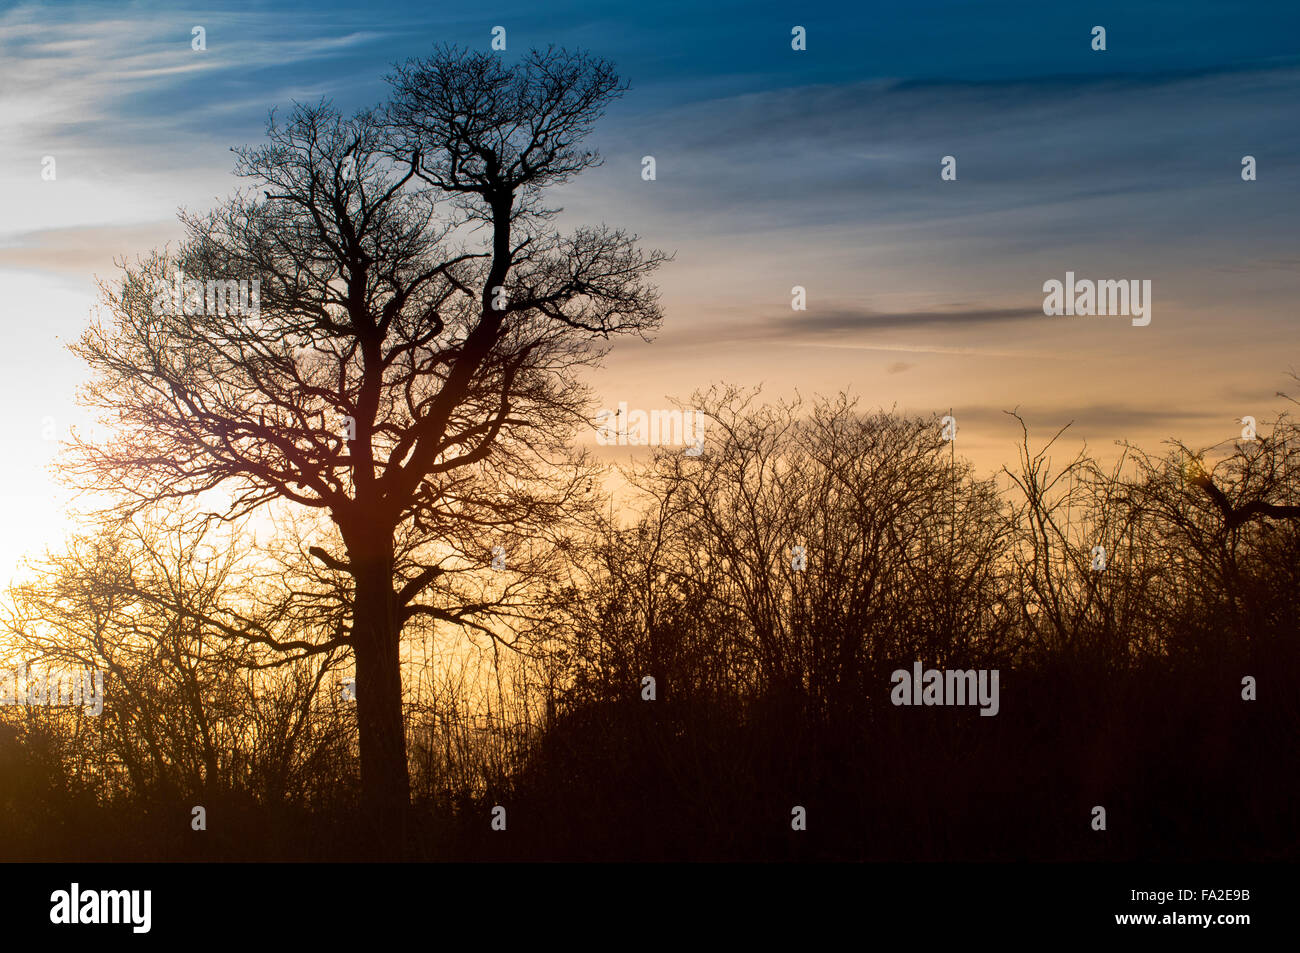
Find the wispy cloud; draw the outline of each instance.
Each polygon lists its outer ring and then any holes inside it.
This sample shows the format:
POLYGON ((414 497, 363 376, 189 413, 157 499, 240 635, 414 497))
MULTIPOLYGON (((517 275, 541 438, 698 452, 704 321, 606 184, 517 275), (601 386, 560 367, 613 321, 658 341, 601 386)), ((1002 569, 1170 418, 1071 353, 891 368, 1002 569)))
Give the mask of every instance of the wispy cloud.
POLYGON ((697 323, 675 331, 660 342, 666 348, 696 348, 726 345, 760 345, 767 348, 793 346, 962 355, 984 354, 989 356, 1055 358, 1061 355, 1018 350, 942 344, 923 341, 902 343, 862 337, 880 332, 948 330, 975 331, 983 327, 1043 319, 1042 308, 969 308, 938 311, 882 312, 846 307, 831 306, 820 310, 754 319, 724 320, 697 323))
POLYGON ((105 273, 117 258, 127 259, 181 237, 180 226, 173 220, 138 225, 74 227, 33 231, 5 237, 0 244, 0 269, 8 269, 44 272, 83 279, 93 273, 105 273))
MULTIPOLYGON (((909 83, 883 79, 759 92, 673 108, 632 122, 620 138, 654 145, 660 180, 640 193, 655 205, 649 219, 687 215, 704 234, 769 234, 815 223, 820 227, 861 225, 862 231, 903 226, 911 238, 924 229, 949 239, 979 237, 987 253, 1096 240, 1135 242, 1159 236, 1178 244, 1193 240, 1184 223, 1211 205, 1217 215, 1232 212, 1221 204, 1241 199, 1240 155, 1258 150, 1272 172, 1254 184, 1293 210, 1298 200, 1281 188, 1284 180, 1300 171, 1300 127, 1281 121, 1300 90, 1300 72, 1293 67, 1261 70, 1179 71, 1136 77, 1074 77, 1059 80, 909 83), (958 179, 940 182, 940 158, 956 157, 958 179)), ((608 140, 610 186, 624 166, 617 143, 608 140)), ((1281 230, 1279 213, 1256 225, 1281 230)))
POLYGON ((844 332, 923 327, 927 326, 964 327, 1029 320, 1041 320, 1044 311, 1040 308, 974 308, 963 310, 880 313, 866 310, 842 309, 823 310, 794 318, 773 319, 772 324, 792 333, 799 329, 805 332, 844 332))
MULTIPOLYGON (((1006 432, 1019 434, 1019 424, 1009 412, 1014 410, 1023 419, 1032 437, 1048 437, 1069 424, 1068 434, 1075 438, 1110 441, 1155 435, 1159 438, 1179 436, 1180 430, 1203 427, 1206 417, 1204 408, 1187 408, 1158 403, 1142 403, 1099 402, 1073 405, 1052 401, 1027 402, 1013 407, 985 405, 961 406, 954 409, 965 434, 977 429, 987 434, 1006 432)), ((1225 430, 1234 420, 1225 415, 1225 430)))

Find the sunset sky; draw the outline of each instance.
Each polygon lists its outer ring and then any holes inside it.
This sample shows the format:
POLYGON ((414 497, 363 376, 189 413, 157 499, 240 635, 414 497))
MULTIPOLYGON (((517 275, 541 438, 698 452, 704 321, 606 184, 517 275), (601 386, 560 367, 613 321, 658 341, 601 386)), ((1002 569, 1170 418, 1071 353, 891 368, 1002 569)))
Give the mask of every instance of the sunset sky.
POLYGON ((66 496, 48 472, 68 427, 86 421, 74 398, 85 370, 63 347, 80 334, 97 303, 95 280, 114 278, 113 258, 133 258, 181 237, 176 208, 206 209, 237 187, 229 147, 261 141, 268 109, 327 97, 345 111, 382 102, 391 65, 443 41, 487 50, 494 25, 507 28, 507 58, 550 43, 609 57, 633 87, 597 127, 591 142, 607 160, 564 189, 565 220, 623 226, 677 258, 659 273, 665 326, 655 342, 621 341, 592 382, 604 405, 660 408, 716 381, 763 386, 770 397, 852 390, 866 406, 957 415, 959 450, 986 472, 1014 459, 1018 430, 1002 412, 1017 406, 1041 438, 1073 419, 1072 433, 1103 453, 1121 438, 1154 448, 1168 436, 1204 446, 1236 436, 1247 413, 1264 422, 1288 405, 1276 391, 1300 396, 1297 300, 1300 293, 1300 5, 1178 1, 1131 12, 1126 3, 929 3, 923 17, 901 5, 673 3, 312 3, 225 3, 177 12, 170 3, 88 3, 0 5, 0 316, 5 332, 0 392, 9 420, 0 439, 0 581, 7 581, 22 555, 58 541, 66 496), (1151 280, 1152 323, 1134 328, 1127 317, 1045 317, 1042 284, 1069 271, 1081 278, 1151 280), (791 311, 791 286, 807 288, 808 311, 791 311), (956 157, 957 181, 940 181, 942 156, 956 157), (641 156, 656 156, 657 181, 641 180, 641 156), (807 27, 807 50, 791 50, 792 26, 807 27), (1257 158, 1258 181, 1241 180, 1244 155, 1257 158), (1107 50, 1091 49, 1093 26, 1107 28, 1107 50), (205 27, 207 50, 190 49, 194 25, 205 27), (43 156, 56 158, 57 180, 41 179, 43 156))

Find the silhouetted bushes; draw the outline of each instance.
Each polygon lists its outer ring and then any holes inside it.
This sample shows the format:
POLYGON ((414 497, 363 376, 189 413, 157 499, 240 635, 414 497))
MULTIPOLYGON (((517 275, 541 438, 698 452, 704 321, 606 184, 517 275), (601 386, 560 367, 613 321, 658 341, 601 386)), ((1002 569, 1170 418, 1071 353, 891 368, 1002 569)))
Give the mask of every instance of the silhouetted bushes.
MULTIPOLYGON (((799 406, 751 407, 750 397, 718 390, 702 401, 712 425, 703 455, 690 457, 668 448, 629 476, 621 517, 575 527, 568 578, 552 580, 527 631, 487 644, 478 664, 409 663, 408 735, 414 794, 406 858, 468 860, 1155 860, 1297 858, 1295 745, 1299 736, 1300 535, 1284 504, 1300 496, 1296 433, 1284 417, 1264 443, 1236 445, 1214 462, 1178 446, 1163 458, 1130 449, 1109 471, 1082 454, 1059 469, 1026 435, 1019 466, 987 480, 953 455, 935 420, 861 414, 846 400, 799 406), (982 718, 978 706, 898 706, 891 702, 891 672, 927 668, 998 669, 1000 710, 982 718), (504 805, 506 831, 492 830, 492 808, 504 805), (1106 831, 1092 829, 1092 808, 1106 808, 1106 831), (803 807, 807 830, 791 830, 792 809, 803 807), (1243 699, 1243 678, 1256 679, 1257 701, 1243 699)), ((7 859, 343 859, 373 855, 357 812, 355 721, 334 694, 343 655, 307 657, 270 673, 249 669, 268 656, 216 649, 184 599, 145 599, 119 617, 101 610, 92 631, 71 594, 112 592, 110 567, 131 575, 132 548, 97 549, 92 563, 66 560, 53 574, 14 593, 11 631, 37 645, 32 625, 54 617, 71 630, 62 650, 85 662, 111 662, 120 684, 100 720, 39 709, 0 709, 0 849, 7 859), (207 830, 190 830, 191 806, 207 807, 207 830)), ((236 596, 209 573, 193 577, 209 606, 236 596)))

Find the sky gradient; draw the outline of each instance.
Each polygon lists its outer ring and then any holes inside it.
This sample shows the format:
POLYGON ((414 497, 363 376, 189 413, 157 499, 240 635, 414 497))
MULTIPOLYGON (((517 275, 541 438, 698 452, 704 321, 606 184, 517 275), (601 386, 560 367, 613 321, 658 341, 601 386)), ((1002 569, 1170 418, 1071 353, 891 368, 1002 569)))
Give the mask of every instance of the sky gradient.
POLYGON ((591 382, 604 405, 658 408, 717 382, 760 385, 770 398, 851 390, 866 406, 957 415, 960 451, 986 472, 1014 459, 1018 427, 1002 412, 1018 406, 1039 438, 1074 420, 1070 433, 1101 453, 1124 438, 1152 449, 1169 436, 1202 446, 1233 438, 1245 413, 1264 421, 1290 405, 1275 392, 1300 393, 1287 369, 1300 366, 1295 328, 1300 259, 1300 6, 1200 2, 1051 4, 930 3, 925 14, 844 4, 581 4, 227 4, 177 10, 164 3, 0 4, 0 287, 5 343, 0 391, 10 421, 1 440, 0 575, 7 579, 22 554, 57 540, 67 498, 48 473, 68 426, 85 424, 74 395, 86 373, 64 345, 78 336, 97 303, 96 278, 112 280, 114 263, 180 239, 176 208, 206 209, 238 187, 230 147, 262 141, 268 109, 327 97, 346 112, 382 102, 391 65, 443 41, 486 50, 493 25, 507 27, 507 58, 550 43, 609 57, 632 86, 592 134, 606 162, 564 188, 562 225, 602 221, 640 233, 644 243, 676 254, 658 276, 666 322, 655 342, 621 341, 591 382), (1071 271, 1081 278, 1151 280, 1152 322, 1141 329, 1124 317, 1045 317, 1042 284, 1071 271), (791 286, 807 288, 808 311, 791 311, 791 286), (656 156, 657 180, 641 180, 641 156, 656 156), (1242 156, 1256 157, 1258 181, 1241 180, 1242 156), (956 157, 957 180, 940 180, 942 156, 956 157), (790 29, 807 27, 807 50, 791 50, 790 29), (1092 26, 1107 28, 1107 50, 1091 49, 1092 26), (207 50, 191 50, 192 26, 205 27, 207 50), (56 158, 57 179, 41 179, 43 156, 56 158))

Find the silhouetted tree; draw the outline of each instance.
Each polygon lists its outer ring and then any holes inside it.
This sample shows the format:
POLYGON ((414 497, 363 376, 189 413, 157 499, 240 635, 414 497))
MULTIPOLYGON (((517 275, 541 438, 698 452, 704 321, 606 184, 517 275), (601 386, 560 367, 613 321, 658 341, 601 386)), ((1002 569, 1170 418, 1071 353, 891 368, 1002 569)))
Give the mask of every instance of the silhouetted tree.
POLYGON ((64 754, 71 783, 106 802, 123 795, 142 800, 173 800, 181 794, 216 799, 235 792, 275 803, 293 800, 324 777, 336 785, 347 766, 336 763, 321 771, 321 755, 332 759, 353 743, 353 732, 317 709, 333 684, 324 682, 347 652, 281 654, 269 644, 310 646, 335 622, 327 612, 314 618, 293 608, 291 594, 259 584, 258 553, 242 541, 236 526, 219 533, 213 523, 170 508, 141 511, 128 520, 108 521, 70 539, 65 550, 29 566, 29 578, 11 588, 3 620, 10 651, 37 672, 79 674, 99 670, 104 680, 103 713, 89 717, 84 707, 18 709, 29 718, 52 718, 69 730, 64 754))
POLYGON ((260 184, 205 216, 183 215, 189 236, 174 258, 160 254, 127 271, 121 291, 106 290, 110 320, 94 324, 75 348, 95 372, 86 397, 117 428, 115 441, 83 444, 80 473, 135 503, 227 491, 220 513, 233 518, 278 500, 322 511, 335 523, 343 553, 316 546, 314 555, 351 584, 349 627, 300 651, 329 652, 346 644, 355 652, 363 795, 388 850, 400 836, 410 795, 399 661, 403 626, 417 615, 491 634, 490 615, 546 566, 545 536, 586 484, 586 470, 565 464, 568 439, 587 399, 573 372, 601 356, 600 341, 614 334, 647 331, 660 321, 654 289, 644 280, 665 256, 638 251, 634 236, 599 226, 559 234, 543 193, 599 161, 578 147, 607 103, 623 90, 610 64, 580 53, 532 52, 515 66, 494 55, 445 49, 396 70, 390 107, 343 119, 328 106, 296 107, 283 127, 271 119, 268 145, 238 150, 238 173, 260 184), (237 279, 260 280, 260 314, 187 306, 173 314, 154 282, 173 280, 173 266, 200 283, 237 279), (506 551, 511 582, 491 587, 481 578, 496 544, 506 551))

